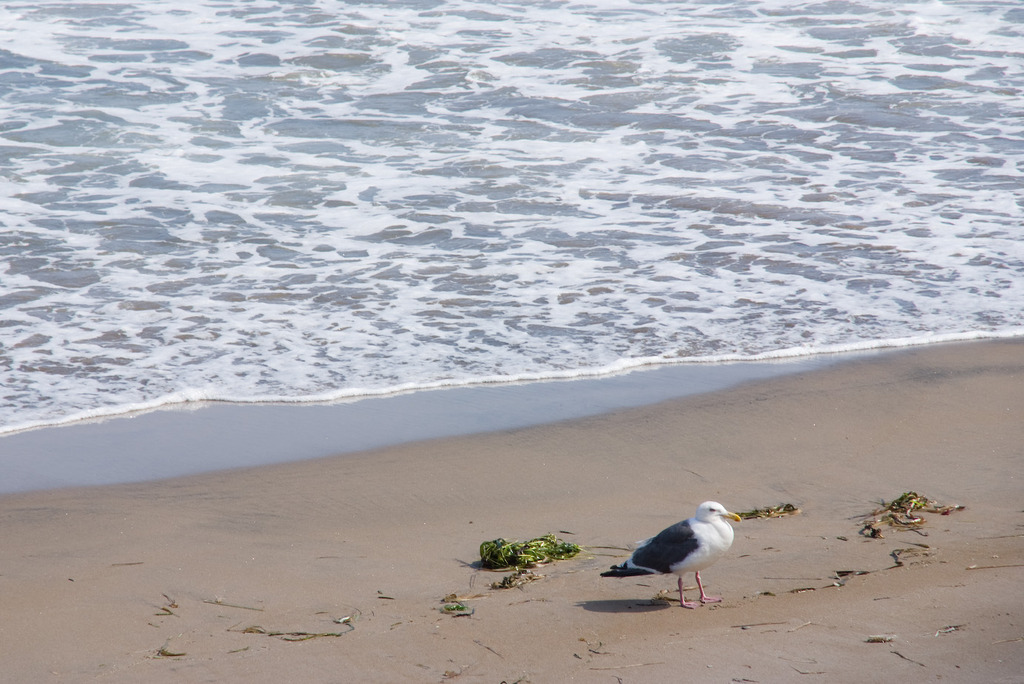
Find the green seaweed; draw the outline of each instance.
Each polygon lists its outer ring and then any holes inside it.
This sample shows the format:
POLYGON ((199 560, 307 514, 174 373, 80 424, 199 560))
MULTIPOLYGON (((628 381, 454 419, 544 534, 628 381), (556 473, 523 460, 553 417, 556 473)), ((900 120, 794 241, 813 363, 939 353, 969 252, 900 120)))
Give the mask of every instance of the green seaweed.
POLYGON ((909 491, 904 493, 885 506, 888 511, 908 516, 915 510, 928 508, 936 503, 928 498, 913 491, 909 491))
POLYGON ((476 611, 463 602, 455 602, 453 603, 445 603, 441 608, 441 612, 455 617, 470 616, 476 611))
POLYGON ((582 550, 578 545, 558 539, 552 533, 525 542, 515 541, 508 541, 502 538, 483 542, 480 546, 480 554, 483 567, 489 569, 499 569, 532 567, 555 560, 562 560, 574 557, 582 550))
POLYGON ((535 573, 529 570, 517 570, 517 572, 506 576, 499 582, 494 582, 490 585, 492 589, 502 589, 515 588, 540 579, 544 576, 535 573))
POLYGON ((913 491, 907 491, 887 504, 883 499, 881 508, 875 510, 864 520, 861 534, 873 538, 884 538, 880 527, 884 524, 903 529, 915 529, 925 524, 925 518, 914 513, 919 510, 945 515, 965 509, 964 505, 941 505, 932 499, 913 491))
POLYGON ((741 519, 768 518, 780 517, 790 515, 797 515, 802 511, 790 502, 776 506, 770 506, 737 513, 741 519))

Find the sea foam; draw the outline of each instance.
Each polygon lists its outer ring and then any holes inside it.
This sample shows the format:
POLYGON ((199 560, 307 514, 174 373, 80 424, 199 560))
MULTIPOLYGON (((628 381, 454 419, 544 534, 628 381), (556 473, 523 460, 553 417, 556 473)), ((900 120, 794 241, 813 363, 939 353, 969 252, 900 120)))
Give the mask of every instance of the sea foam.
POLYGON ((653 364, 762 359, 972 338, 1020 335, 1024 327, 1024 247, 1020 173, 1024 136, 1019 110, 1024 17, 1011 3, 841 2, 800 5, 774 0, 696 4, 618 1, 571 3, 392 2, 71 4, 47 1, 6 7, 0 34, 0 222, 0 433, 193 401, 328 401, 438 387, 600 375, 653 364))

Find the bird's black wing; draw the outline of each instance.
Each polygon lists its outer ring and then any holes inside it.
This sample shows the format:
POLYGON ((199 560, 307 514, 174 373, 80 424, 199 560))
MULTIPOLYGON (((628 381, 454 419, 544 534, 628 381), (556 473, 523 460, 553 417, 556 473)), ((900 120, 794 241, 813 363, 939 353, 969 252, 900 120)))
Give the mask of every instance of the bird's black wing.
POLYGON ((671 573, 671 566, 679 562, 698 549, 699 543, 691 527, 686 520, 665 529, 634 552, 632 560, 635 565, 665 573, 671 573))

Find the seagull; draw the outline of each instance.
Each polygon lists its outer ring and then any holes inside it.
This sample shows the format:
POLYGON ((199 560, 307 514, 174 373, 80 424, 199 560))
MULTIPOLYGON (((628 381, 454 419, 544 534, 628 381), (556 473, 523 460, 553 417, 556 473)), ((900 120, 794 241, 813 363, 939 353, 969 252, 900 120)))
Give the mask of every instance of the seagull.
POLYGON ((723 519, 742 520, 737 514, 727 511, 720 503, 708 501, 699 505, 693 518, 674 524, 653 537, 640 542, 629 559, 603 573, 601 577, 625 577, 654 574, 675 574, 679 576, 678 584, 681 607, 693 609, 701 604, 722 602, 722 598, 705 594, 701 580, 700 571, 713 563, 730 548, 734 538, 734 529, 723 519), (683 594, 683 573, 694 571, 700 594, 700 603, 685 601, 683 594))

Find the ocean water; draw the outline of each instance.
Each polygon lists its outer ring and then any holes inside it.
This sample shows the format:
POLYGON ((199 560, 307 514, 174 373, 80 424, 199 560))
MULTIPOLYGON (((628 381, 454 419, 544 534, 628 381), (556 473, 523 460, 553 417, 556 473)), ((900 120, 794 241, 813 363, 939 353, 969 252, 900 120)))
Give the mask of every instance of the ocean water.
POLYGON ((161 0, 88 2, 6 2, 0 10, 0 433, 191 401, 321 401, 449 385, 599 375, 636 366, 769 358, 1024 333, 1024 8, 1018 1, 936 1, 499 1, 161 0))

